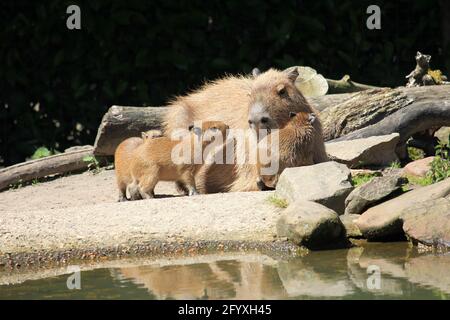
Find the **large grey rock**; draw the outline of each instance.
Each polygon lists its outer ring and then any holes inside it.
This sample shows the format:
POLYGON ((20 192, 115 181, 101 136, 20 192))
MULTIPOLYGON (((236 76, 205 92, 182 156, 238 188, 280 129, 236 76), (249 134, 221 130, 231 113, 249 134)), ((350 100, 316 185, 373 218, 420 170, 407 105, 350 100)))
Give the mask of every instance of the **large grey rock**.
POLYGON ((429 186, 419 188, 378 205, 370 208, 361 215, 355 222, 361 231, 364 237, 373 240, 380 240, 403 235, 404 233, 402 228, 403 222, 401 217, 403 212, 413 209, 419 203, 424 201, 446 197, 450 194, 450 178, 429 186))
POLYGON ((450 199, 444 198, 440 198, 419 203, 414 207, 404 211, 402 215, 403 222, 403 229, 408 238, 417 243, 440 248, 440 247, 450 249, 450 199))
POLYGON ((353 189, 350 180, 351 172, 345 165, 332 161, 309 166, 290 168, 286 168, 280 176, 275 192, 277 196, 286 199, 289 203, 299 200, 307 200, 319 203, 335 211, 339 214, 343 214, 345 207, 344 205, 345 199, 353 189))
POLYGON ((277 223, 277 235, 280 237, 286 237, 291 241, 299 245, 305 246, 310 249, 316 249, 339 246, 345 244, 345 229, 340 220, 336 212, 320 204, 309 201, 300 200, 293 203, 286 209, 282 213, 277 223))
POLYGON ((331 142, 325 144, 327 152, 330 158, 338 162, 343 163, 351 167, 354 167, 358 165, 387 165, 398 159, 395 149, 399 139, 399 133, 393 133, 389 135, 376 136, 365 138, 345 141, 331 142))
POLYGON ((359 215, 355 214, 346 214, 339 216, 339 217, 344 227, 345 227, 346 233, 347 238, 361 238, 362 234, 358 227, 354 222, 358 217, 359 219, 359 215))
POLYGON ((345 201, 345 214, 360 214, 369 207, 377 203, 390 196, 393 196, 397 193, 401 192, 401 186, 406 182, 405 178, 398 175, 392 175, 394 176, 375 177, 370 181, 354 189, 348 196, 345 201))

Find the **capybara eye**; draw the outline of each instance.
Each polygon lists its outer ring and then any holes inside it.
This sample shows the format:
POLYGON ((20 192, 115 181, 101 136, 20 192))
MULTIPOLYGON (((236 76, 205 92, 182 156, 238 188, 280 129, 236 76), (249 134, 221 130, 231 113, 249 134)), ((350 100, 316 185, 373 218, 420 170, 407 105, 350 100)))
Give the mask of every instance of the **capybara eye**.
POLYGON ((252 120, 248 120, 248 124, 251 125, 252 125, 253 121, 252 123, 252 120))
POLYGON ((262 117, 260 121, 262 124, 267 124, 269 122, 269 118, 265 117, 262 117))
POLYGON ((285 87, 284 86, 280 86, 278 89, 278 95, 283 96, 284 94, 285 96, 287 92, 285 87))

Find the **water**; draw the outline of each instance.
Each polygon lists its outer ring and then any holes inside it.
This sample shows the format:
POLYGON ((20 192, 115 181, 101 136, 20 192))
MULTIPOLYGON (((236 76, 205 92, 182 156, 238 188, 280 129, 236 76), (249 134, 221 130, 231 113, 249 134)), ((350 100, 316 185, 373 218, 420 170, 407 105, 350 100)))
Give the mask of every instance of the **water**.
POLYGON ((171 260, 141 261, 138 266, 129 263, 80 272, 81 290, 68 290, 66 283, 68 273, 45 278, 45 272, 40 273, 22 271, 18 274, 0 270, 0 299, 450 299, 450 254, 420 254, 405 243, 391 243, 389 244, 367 244, 362 247, 343 250, 312 252, 301 258, 277 259, 261 254, 224 253, 182 258, 171 260), (380 274, 368 274, 368 270, 379 270, 380 274), (8 285, 4 282, 20 282, 8 285))

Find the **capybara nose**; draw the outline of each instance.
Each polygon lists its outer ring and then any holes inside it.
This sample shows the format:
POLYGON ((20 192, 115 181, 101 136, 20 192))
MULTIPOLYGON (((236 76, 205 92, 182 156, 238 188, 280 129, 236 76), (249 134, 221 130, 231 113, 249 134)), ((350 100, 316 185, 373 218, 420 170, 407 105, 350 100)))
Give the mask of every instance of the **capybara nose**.
POLYGON ((264 183, 261 179, 262 178, 258 178, 257 181, 257 186, 260 191, 262 191, 266 190, 266 187, 264 183))

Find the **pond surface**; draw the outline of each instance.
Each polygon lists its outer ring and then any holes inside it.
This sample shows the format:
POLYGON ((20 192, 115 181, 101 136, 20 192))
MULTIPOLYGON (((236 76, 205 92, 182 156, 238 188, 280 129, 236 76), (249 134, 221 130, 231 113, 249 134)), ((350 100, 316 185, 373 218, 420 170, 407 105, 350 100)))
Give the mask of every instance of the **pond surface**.
MULTIPOLYGON (((4 284, 0 285, 0 299, 450 299, 450 254, 420 254, 406 243, 396 243, 380 244, 372 243, 359 247, 343 250, 311 252, 304 257, 284 259, 277 259, 261 254, 227 253, 194 257, 173 260, 169 263, 158 261, 148 262, 144 265, 102 268, 80 272, 80 290, 69 290, 66 283, 70 274, 66 274, 21 282, 16 284, 4 284)), ((12 278, 10 274, 0 271, 0 284, 12 278)), ((33 278, 39 278, 34 272, 33 278)))

